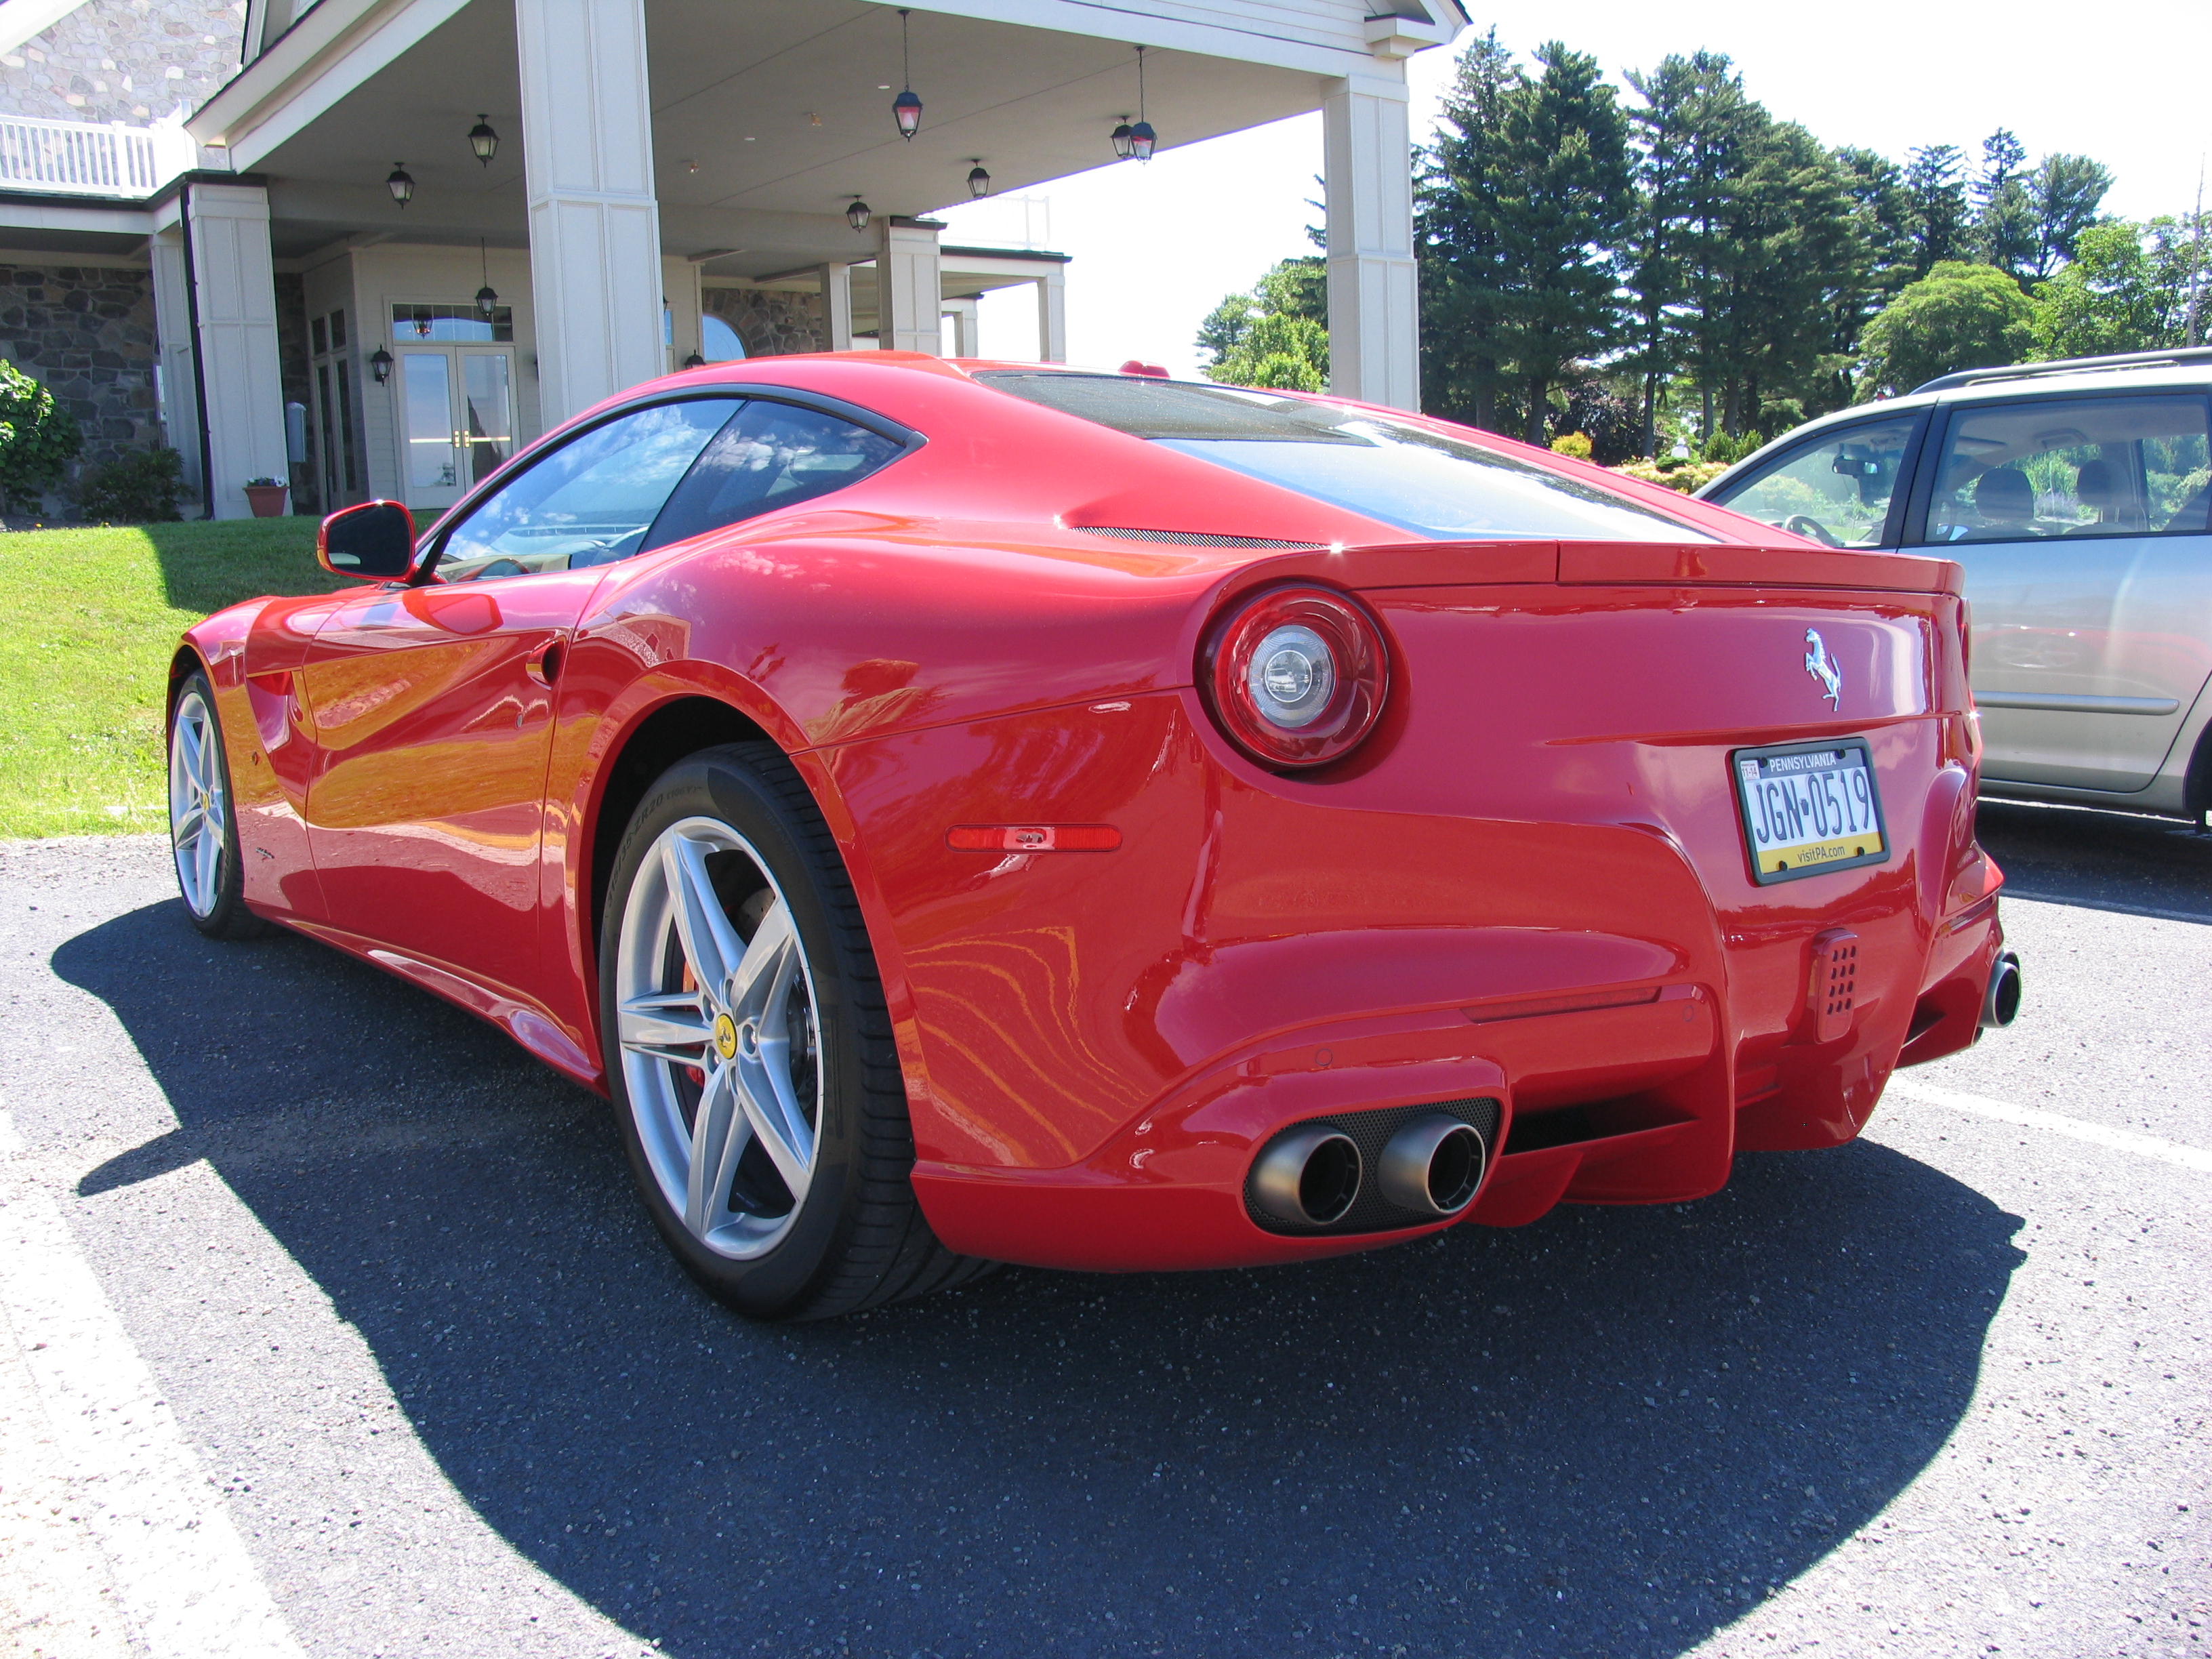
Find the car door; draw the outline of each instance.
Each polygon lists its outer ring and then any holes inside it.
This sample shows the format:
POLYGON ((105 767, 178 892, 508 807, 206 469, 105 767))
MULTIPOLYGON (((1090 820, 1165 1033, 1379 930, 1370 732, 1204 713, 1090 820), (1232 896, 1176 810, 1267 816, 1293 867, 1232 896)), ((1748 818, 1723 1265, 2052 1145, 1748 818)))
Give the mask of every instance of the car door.
POLYGON ((1901 527, 1903 497, 1923 416, 1911 410, 1830 427, 1713 493, 1715 502, 1788 532, 1837 547, 1895 549, 1901 527))
POLYGON ((2148 787, 2160 769, 2212 669, 2212 545, 2207 539, 2208 399, 2199 392, 2148 392, 2106 396, 1978 400, 1946 411, 1922 511, 1908 540, 1961 562, 1973 611, 1972 685, 1982 720, 1987 778, 2125 793, 2148 787))
POLYGON ((307 800, 309 839, 330 922, 359 937, 543 1001, 550 972, 537 948, 543 796, 556 681, 567 642, 606 565, 636 550, 675 486, 739 404, 727 396, 658 404, 617 415, 551 447, 436 534, 429 582, 368 591, 338 608, 318 632, 302 673, 317 760, 307 800))

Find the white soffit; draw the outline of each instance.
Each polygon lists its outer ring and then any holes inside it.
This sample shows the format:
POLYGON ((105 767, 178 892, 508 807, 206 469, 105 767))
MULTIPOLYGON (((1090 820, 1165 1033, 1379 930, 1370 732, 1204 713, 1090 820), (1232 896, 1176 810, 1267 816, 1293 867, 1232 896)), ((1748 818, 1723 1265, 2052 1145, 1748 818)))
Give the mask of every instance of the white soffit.
POLYGON ((76 10, 85 0, 0 0, 0 52, 12 52, 76 10))

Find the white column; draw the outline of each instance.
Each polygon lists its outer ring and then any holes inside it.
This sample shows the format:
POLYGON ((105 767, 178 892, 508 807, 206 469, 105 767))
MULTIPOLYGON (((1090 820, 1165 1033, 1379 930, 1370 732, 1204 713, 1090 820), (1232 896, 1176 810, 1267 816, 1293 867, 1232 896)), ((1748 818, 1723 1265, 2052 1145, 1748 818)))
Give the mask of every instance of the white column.
POLYGON ((944 313, 951 319, 953 337, 951 355, 961 358, 980 357, 979 336, 979 303, 975 298, 951 299, 944 302, 944 313))
POLYGON ((200 444, 184 241, 177 201, 173 198, 159 210, 156 230, 149 245, 155 296, 160 408, 167 445, 179 454, 183 475, 197 495, 200 489, 200 444))
POLYGON ((849 351, 854 349, 851 292, 848 264, 825 263, 818 267, 828 350, 849 351))
POLYGON ((1040 360, 1050 362, 1066 362, 1065 266, 1056 263, 1049 265, 1037 281, 1038 324, 1038 350, 1040 360))
POLYGON ((516 16, 533 296, 543 418, 548 428, 605 398, 663 372, 661 252, 653 173, 643 0, 516 0, 516 16))
POLYGON ((1323 103, 1327 247, 1326 264, 1332 392, 1370 402, 1416 410, 1419 404, 1417 269, 1414 256, 1408 105, 1402 64, 1378 64, 1373 73, 1326 83, 1323 103))
POLYGON ((878 302, 878 342, 879 349, 941 355, 941 276, 938 222, 887 216, 881 219, 877 268, 878 302))
POLYGON ((173 411, 191 410, 191 423, 176 436, 193 446, 187 468, 197 473, 200 439, 196 428, 201 399, 193 392, 192 369, 204 375, 208 475, 202 494, 219 519, 251 517, 243 487, 249 477, 268 477, 289 481, 267 195, 263 186, 195 183, 183 187, 173 257, 157 235, 155 252, 158 283, 167 264, 176 280, 177 324, 196 316, 198 353, 194 364, 191 329, 163 323, 165 393, 173 411), (185 374, 173 391, 168 369, 181 358, 185 374))

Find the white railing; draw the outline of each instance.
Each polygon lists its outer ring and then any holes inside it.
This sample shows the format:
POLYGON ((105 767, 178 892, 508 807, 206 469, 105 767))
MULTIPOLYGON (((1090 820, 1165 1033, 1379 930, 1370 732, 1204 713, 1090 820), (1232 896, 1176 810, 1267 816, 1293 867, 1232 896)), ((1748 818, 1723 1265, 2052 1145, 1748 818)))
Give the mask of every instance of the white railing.
POLYGON ((7 116, 0 118, 0 186, 60 193, 142 198, 193 166, 198 154, 191 137, 177 127, 145 128, 7 116))

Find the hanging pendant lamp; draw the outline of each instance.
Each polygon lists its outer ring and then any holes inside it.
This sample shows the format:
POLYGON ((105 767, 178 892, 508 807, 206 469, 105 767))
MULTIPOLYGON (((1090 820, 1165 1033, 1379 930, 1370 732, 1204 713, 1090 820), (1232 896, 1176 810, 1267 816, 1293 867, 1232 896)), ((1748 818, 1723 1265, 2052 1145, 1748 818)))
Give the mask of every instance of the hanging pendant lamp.
POLYGON ((846 216, 849 224, 855 232, 866 231, 871 219, 872 210, 864 199, 855 196, 846 210, 846 216))
POLYGON ((1153 155, 1157 141, 1155 130, 1144 117, 1145 100, 1144 46, 1136 48, 1139 91, 1139 119, 1130 130, 1129 154, 1141 162, 1148 161, 1153 155))
POLYGON ((992 186, 991 176, 981 164, 981 158, 975 158, 975 164, 967 176, 967 184, 972 198, 981 198, 989 195, 992 186))
POLYGON ((475 303, 477 310, 488 324, 493 319, 499 296, 489 283, 488 270, 488 253, 484 239, 480 238, 480 258, 483 276, 483 284, 475 295, 475 303))
POLYGON ((912 91, 911 82, 908 9, 901 8, 902 64, 904 88, 893 100, 893 114, 902 137, 910 141, 918 131, 923 111, 922 100, 912 91))
POLYGON ((404 210, 415 193, 416 181, 404 168, 404 163, 395 162, 394 169, 388 176, 386 181, 387 188, 398 205, 404 210))
POLYGON ((1132 154, 1134 129, 1125 117, 1112 131, 1109 137, 1117 159, 1129 159, 1132 154))
POLYGON ((489 124, 484 114, 480 113, 477 124, 467 135, 471 149, 481 164, 488 167, 496 154, 499 140, 497 133, 489 124))

